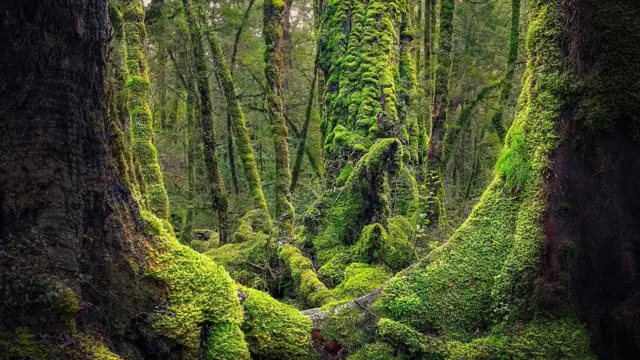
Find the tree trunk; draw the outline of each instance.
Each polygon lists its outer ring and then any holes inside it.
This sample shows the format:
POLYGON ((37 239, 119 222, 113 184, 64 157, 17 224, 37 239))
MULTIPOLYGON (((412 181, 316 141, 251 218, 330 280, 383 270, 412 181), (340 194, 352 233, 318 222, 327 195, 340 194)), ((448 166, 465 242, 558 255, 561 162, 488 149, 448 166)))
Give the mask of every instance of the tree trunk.
POLYGON ((592 349, 603 359, 636 358, 640 355, 640 310, 639 241, 636 235, 640 217, 639 203, 640 165, 638 161, 640 125, 640 22, 640 10, 635 1, 543 0, 531 3, 529 33, 527 37, 528 60, 517 115, 507 136, 503 153, 495 168, 496 176, 467 220, 447 243, 386 285, 377 305, 385 315, 404 322, 410 318, 412 328, 440 334, 463 333, 484 329, 487 336, 464 342, 448 339, 447 355, 481 354, 488 358, 566 358, 595 359, 592 349))
POLYGON ((449 104, 449 85, 452 62, 453 25, 455 0, 442 0, 440 12, 440 25, 438 39, 438 54, 434 74, 434 94, 433 107, 431 115, 431 133, 428 145, 425 182, 428 196, 427 212, 432 226, 437 224, 441 229, 444 225, 444 201, 443 168, 444 139, 446 130, 447 112, 449 104))
POLYGON ((193 237, 192 233, 193 229, 194 201, 195 193, 195 172, 194 161, 195 151, 194 140, 195 132, 194 125, 195 109, 197 101, 194 93, 195 91, 192 84, 189 84, 187 91, 186 116, 187 127, 186 142, 187 181, 187 211, 181 231, 180 236, 180 242, 184 244, 189 244, 193 237))
POLYGON ((520 6, 521 0, 511 0, 512 7, 509 49, 505 74, 500 87, 498 105, 498 109, 492 118, 492 124, 501 141, 504 141, 506 130, 503 123, 503 115, 505 108, 508 104, 512 88, 512 84, 515 71, 515 64, 517 60, 519 48, 520 26, 520 6))
POLYGON ((125 54, 127 69, 128 106, 132 124, 131 131, 133 156, 138 169, 141 173, 143 194, 146 200, 145 205, 150 211, 163 220, 167 220, 169 215, 168 198, 163 181, 163 177, 158 162, 157 153, 154 143, 153 121, 149 101, 150 82, 147 72, 147 65, 145 56, 146 48, 146 28, 144 22, 144 12, 141 0, 123 0, 123 18, 125 54))
POLYGON ((228 66, 216 35, 208 28, 206 32, 212 54, 214 69, 219 79, 226 101, 228 120, 231 124, 231 128, 235 134, 237 145, 239 149, 244 171, 249 187, 249 193, 252 200, 252 208, 263 210, 268 218, 268 211, 262 188, 261 181, 258 171, 248 129, 244 117, 236 92, 234 83, 228 66))
POLYGON ((312 113, 313 103, 318 72, 318 54, 316 54, 316 58, 314 64, 314 71, 305 112, 305 118, 298 145, 296 151, 296 155, 292 172, 292 180, 290 190, 293 194, 301 171, 302 161, 305 153, 305 149, 307 149, 306 143, 307 135, 312 113))
POLYGON ((217 212, 220 238, 220 242, 223 244, 227 242, 229 227, 227 215, 228 207, 228 199, 225 192, 223 180, 220 171, 218 158, 216 153, 215 136, 213 125, 213 109, 211 89, 207 76, 208 75, 203 43, 203 33, 198 20, 198 15, 193 6, 192 0, 183 0, 184 7, 190 34, 190 43, 193 53, 193 62, 195 73, 197 89, 200 100, 200 116, 202 131, 202 140, 204 147, 204 161, 211 190, 213 210, 217 212))
POLYGON ((285 241, 293 241, 294 210, 291 201, 290 187, 291 183, 291 176, 289 156, 287 141, 288 131, 283 113, 281 77, 282 61, 282 27, 283 13, 285 9, 284 3, 277 0, 266 0, 263 6, 264 10, 264 27, 263 34, 265 41, 266 49, 264 54, 267 95, 266 104, 268 117, 272 131, 276 160, 276 210, 275 214, 279 232, 279 237, 285 241))
MULTIPOLYGON (((107 118, 108 98, 113 99, 114 94, 107 95, 106 49, 108 36, 107 3, 102 0, 80 0, 72 2, 29 2, 8 0, 1 3, 0 42, 3 50, 0 54, 0 270, 0 334, 0 353, 6 358, 48 358, 91 357, 91 349, 104 348, 103 342, 136 348, 134 344, 118 335, 128 330, 134 337, 146 324, 141 318, 137 328, 130 327, 130 321, 140 314, 153 312, 163 288, 138 276, 129 266, 144 264, 144 238, 139 235, 140 213, 116 160, 122 156, 123 133, 115 133, 117 117, 107 118), (100 330, 101 335, 94 335, 94 329, 100 330)), ((150 353, 158 349, 151 346, 147 349, 150 353)))

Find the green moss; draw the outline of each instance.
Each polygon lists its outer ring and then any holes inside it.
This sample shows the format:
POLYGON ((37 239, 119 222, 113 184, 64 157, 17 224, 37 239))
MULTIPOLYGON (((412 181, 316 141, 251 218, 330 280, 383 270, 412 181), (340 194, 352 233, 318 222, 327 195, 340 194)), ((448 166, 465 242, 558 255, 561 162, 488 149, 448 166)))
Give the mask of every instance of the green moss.
POLYGON ((347 357, 348 360, 399 360, 406 359, 402 356, 396 355, 396 350, 387 344, 378 342, 373 344, 367 344, 362 348, 347 357))
POLYGON ((162 174, 159 167, 157 154, 153 139, 154 134, 152 117, 149 102, 150 81, 148 77, 146 59, 144 55, 146 44, 146 30, 144 22, 144 13, 142 0, 127 0, 124 4, 122 13, 123 23, 124 51, 126 61, 127 75, 126 83, 128 108, 131 118, 131 136, 132 142, 131 147, 136 165, 142 176, 142 189, 146 208, 162 219, 167 219, 169 214, 168 197, 164 186, 162 174))
POLYGON ((208 336, 207 351, 207 359, 216 360, 226 360, 247 359, 251 358, 247 350, 247 345, 244 340, 244 336, 242 331, 237 325, 226 322, 224 323, 218 323, 211 328, 208 336))
MULTIPOLYGON (((168 287, 168 307, 153 314, 153 328, 157 333, 172 339, 184 347, 185 355, 196 356, 199 348, 199 339, 202 326, 207 323, 211 324, 208 347, 209 354, 217 354, 215 349, 225 348, 228 354, 233 354, 233 359, 249 359, 249 354, 240 329, 243 318, 243 313, 236 294, 235 285, 223 267, 216 264, 206 256, 198 253, 186 246, 182 245, 163 228, 162 222, 150 213, 143 210, 142 215, 145 222, 145 230, 152 238, 157 251, 151 251, 148 256, 148 274, 166 283, 168 287)), ((214 356, 209 358, 219 358, 214 356)))
POLYGON ((582 324, 573 317, 557 319, 536 319, 524 325, 518 323, 509 329, 504 325, 496 326, 488 336, 475 339, 466 343, 454 341, 448 343, 448 359, 462 360, 473 359, 494 359, 498 360, 525 359, 597 359, 590 349, 589 336, 582 324))
POLYGON ((19 327, 13 332, 0 332, 0 353, 3 357, 8 358, 29 359, 27 358, 40 359, 47 359, 54 358, 55 354, 52 354, 50 350, 40 340, 33 331, 25 327, 19 327))
POLYGON ((371 317, 370 313, 362 312, 360 308, 352 308, 346 307, 334 312, 331 312, 319 326, 320 334, 325 341, 340 344, 344 347, 347 352, 353 351, 361 347, 365 344, 370 343, 375 339, 375 334, 374 327, 376 319, 371 317))
POLYGON ((304 316, 296 309, 274 299, 266 293, 252 289, 240 287, 240 291, 246 294, 243 305, 245 312, 245 318, 242 328, 251 353, 265 359, 302 359, 307 357, 311 348, 311 339, 312 325, 311 320, 304 316))
POLYGON ((379 342, 371 344, 367 344, 360 349, 355 352, 347 357, 348 360, 400 360, 405 359, 404 357, 395 355, 396 351, 389 345, 385 343, 379 342))
POLYGON ((289 268, 297 290, 303 302, 312 306, 319 306, 332 299, 331 293, 319 279, 314 269, 311 261, 302 254, 298 248, 292 245, 285 245, 278 249, 278 256, 289 268))
POLYGON ((336 288, 332 290, 333 297, 342 301, 347 300, 351 300, 370 293, 383 285, 392 275, 386 268, 362 263, 351 263, 344 271, 344 280, 336 288))
POLYGON ((121 360, 121 357, 110 351, 102 342, 98 341, 91 337, 85 334, 80 334, 75 337, 80 343, 80 351, 79 358, 90 360, 121 360))
POLYGON ((381 340, 400 349, 404 353, 409 354, 423 358, 427 357, 440 358, 447 354, 447 348, 446 344, 442 339, 434 338, 430 338, 426 336, 406 325, 386 318, 381 318, 378 323, 378 333, 381 340))
POLYGON ((338 187, 343 186, 346 182, 351 174, 353 170, 351 164, 347 163, 343 168, 338 176, 336 180, 335 186, 338 187))
POLYGON ((266 270, 270 265, 271 257, 276 251, 276 245, 269 239, 269 222, 262 210, 250 210, 240 219, 238 228, 232 239, 234 243, 227 244, 210 250, 206 253, 217 263, 223 265, 233 279, 243 285, 265 290, 269 288, 269 278, 266 270))
POLYGON ((504 148, 503 152, 497 162, 495 172, 505 178, 505 185, 508 189, 512 189, 516 191, 521 191, 524 186, 531 175, 531 166, 524 138, 524 134, 516 133, 512 133, 508 140, 510 143, 504 148))

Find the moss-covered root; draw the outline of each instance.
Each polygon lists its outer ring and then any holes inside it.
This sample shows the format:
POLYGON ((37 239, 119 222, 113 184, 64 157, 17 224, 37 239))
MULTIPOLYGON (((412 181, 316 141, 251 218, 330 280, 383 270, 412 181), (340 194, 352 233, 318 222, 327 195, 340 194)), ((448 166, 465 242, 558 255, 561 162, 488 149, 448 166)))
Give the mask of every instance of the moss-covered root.
POLYGON ((152 314, 153 328, 155 332, 173 340, 184 348, 183 356, 190 358, 206 354, 206 359, 250 359, 249 352, 240 327, 243 321, 243 312, 237 296, 236 286, 223 267, 216 264, 206 256, 198 253, 189 247, 182 245, 162 227, 162 222, 148 212, 142 212, 145 223, 145 231, 150 235, 157 250, 149 253, 147 273, 168 285, 168 307, 152 314))
POLYGON ((290 188, 292 177, 290 167, 289 152, 287 142, 288 131, 283 112, 280 75, 282 67, 281 43, 282 33, 282 21, 285 4, 282 0, 265 0, 263 7, 264 14, 263 33, 266 47, 264 53, 266 86, 267 90, 266 101, 267 113, 271 128, 275 150, 276 164, 276 210, 275 214, 278 225, 278 239, 287 242, 292 242, 294 234, 294 209, 292 204, 290 188))
POLYGON ((136 164, 142 176, 144 195, 147 208, 160 218, 167 220, 169 211, 167 195, 158 161, 157 153, 153 141, 154 134, 152 117, 149 102, 150 83, 147 71, 147 65, 145 56, 146 40, 146 29, 144 21, 144 12, 142 0, 124 0, 123 5, 123 30, 127 75, 128 105, 131 118, 132 149, 136 164))
POLYGON ((312 321, 302 314, 298 310, 289 305, 284 304, 272 298, 269 294, 246 287, 238 287, 243 300, 243 305, 245 313, 245 318, 242 328, 251 353, 263 359, 307 359, 311 348, 312 321))
POLYGON ((299 295, 303 302, 313 307, 319 307, 333 299, 331 292, 320 280, 317 275, 310 260, 304 256, 298 248, 292 245, 285 245, 279 249, 278 257, 289 267, 299 295))

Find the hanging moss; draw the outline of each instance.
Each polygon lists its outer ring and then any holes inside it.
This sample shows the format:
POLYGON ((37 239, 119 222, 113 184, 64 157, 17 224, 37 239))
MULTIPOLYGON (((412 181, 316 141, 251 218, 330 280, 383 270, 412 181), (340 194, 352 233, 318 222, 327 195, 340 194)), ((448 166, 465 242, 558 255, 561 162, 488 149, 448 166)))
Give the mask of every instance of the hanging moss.
POLYGON ((131 119, 131 134, 132 142, 131 146, 135 162, 142 176, 146 207, 161 219, 168 219, 168 198, 159 165, 157 153, 153 141, 154 134, 152 117, 149 102, 150 83, 147 71, 147 65, 145 56, 147 36, 144 21, 144 12, 142 0, 125 0, 123 4, 122 15, 127 77, 126 84, 128 95, 128 108, 131 119))
POLYGON ((274 299, 266 293, 241 286, 238 290, 245 294, 243 305, 245 312, 245 318, 242 327, 251 353, 264 359, 307 359, 311 348, 311 339, 312 325, 311 321, 296 309, 274 299))
POLYGON ((249 353, 240 328, 243 320, 243 313, 236 294, 235 285, 222 266, 216 264, 204 255, 198 253, 186 246, 179 244, 177 240, 168 234, 158 219, 151 214, 143 211, 142 215, 145 222, 145 231, 151 236, 157 251, 151 251, 148 258, 148 274, 168 284, 168 309, 152 314, 153 329, 159 334, 173 340, 184 347, 184 356, 195 357, 200 350, 200 338, 203 324, 210 324, 207 349, 210 359, 249 359, 249 353))

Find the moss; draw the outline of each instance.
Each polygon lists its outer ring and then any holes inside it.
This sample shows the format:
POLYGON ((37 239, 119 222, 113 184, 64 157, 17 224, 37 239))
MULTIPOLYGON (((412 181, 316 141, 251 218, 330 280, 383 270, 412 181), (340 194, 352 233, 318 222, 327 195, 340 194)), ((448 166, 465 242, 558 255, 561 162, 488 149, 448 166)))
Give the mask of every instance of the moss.
POLYGON ((276 251, 275 245, 269 238, 269 223, 262 210, 251 210, 240 219, 237 232, 233 236, 234 243, 221 246, 212 250, 207 253, 214 261, 224 266, 234 280, 244 285, 265 290, 269 288, 268 278, 266 273, 270 263, 271 257, 276 251))
POLYGON ((353 170, 353 169, 350 163, 347 163, 343 168, 338 176, 336 180, 335 186, 338 187, 343 186, 346 182, 351 174, 353 170))
POLYGON ((441 339, 428 337, 415 330, 410 327, 398 322, 385 318, 381 318, 378 322, 377 326, 379 335, 381 340, 400 349, 404 353, 409 354, 423 358, 427 357, 440 358, 447 354, 447 347, 445 342, 441 339))
POLYGON ((245 287, 239 287, 240 291, 246 294, 243 304, 245 314, 245 318, 242 328, 251 353, 265 359, 302 359, 307 357, 311 348, 311 339, 312 325, 311 320, 301 314, 297 309, 282 303, 263 292, 245 287))
POLYGON ((143 210, 142 215, 145 222, 145 230, 152 238, 157 251, 151 250, 148 256, 148 266, 146 270, 149 275, 166 283, 168 287, 168 305, 166 310, 160 310, 152 315, 154 330, 159 334, 171 339, 184 346, 185 356, 196 356, 198 352, 200 334, 203 324, 211 324, 208 347, 210 354, 216 354, 217 349, 225 348, 228 354, 233 354, 235 359, 249 359, 249 354, 240 328, 243 318, 243 313, 236 294, 235 285, 224 269, 205 256, 184 245, 179 244, 176 238, 170 236, 162 226, 162 222, 150 213, 143 210))
POLYGON ((563 318, 559 319, 536 319, 524 325, 519 323, 508 329, 505 325, 496 326, 489 335, 466 342, 453 341, 448 343, 448 359, 462 360, 471 359, 494 359, 498 360, 519 359, 596 359, 590 348, 589 335, 580 322, 573 318, 563 318))
POLYGON ((372 317, 369 313, 363 312, 358 308, 352 308, 346 307, 334 312, 331 312, 319 326, 320 334, 325 341, 331 343, 336 343, 342 345, 347 352, 353 351, 361 347, 365 344, 370 343, 375 339, 375 334, 374 327, 376 319, 372 317))
POLYGON ((386 343, 377 342, 372 344, 367 344, 360 349, 355 352, 347 357, 348 360, 401 360, 405 357, 395 355, 396 350, 386 343))
POLYGON ((225 360, 248 359, 250 358, 244 338, 242 330, 236 325, 231 323, 226 322, 224 323, 218 323, 211 328, 208 336, 207 351, 207 359, 216 360, 225 360))
POLYGON ((85 334, 80 334, 75 337, 80 343, 80 353, 78 357, 83 359, 92 360, 121 360, 121 357, 112 352, 112 351, 101 342, 85 334))
POLYGON ((507 189, 511 189, 517 192, 521 191, 531 174, 531 165, 528 157, 529 157, 525 143, 524 134, 518 133, 512 133, 509 139, 510 143, 504 150, 497 162, 495 172, 505 178, 505 185, 507 189))
POLYGON ((333 297, 342 301, 351 300, 370 293, 383 285, 392 275, 386 268, 362 263, 351 263, 344 271, 344 280, 336 288, 332 290, 333 297))
POLYGON ((278 249, 278 256, 289 268, 297 290, 303 302, 312 306, 319 306, 332 299, 331 293, 319 279, 313 267, 312 261, 305 257, 298 248, 292 245, 285 245, 278 249))
POLYGON ((25 359, 29 358, 40 359, 44 359, 55 358, 55 357, 42 341, 37 337, 33 331, 25 327, 19 327, 13 332, 0 332, 0 355, 5 358, 12 358, 25 359))
POLYGON ((405 194, 402 206, 394 206, 397 213, 402 214, 403 210, 413 209, 408 204, 414 201, 411 197, 418 194, 414 191, 415 180, 404 172, 404 164, 402 160, 403 148, 401 143, 396 139, 379 139, 357 163, 353 169, 342 191, 328 193, 320 205, 327 204, 327 208, 322 211, 323 222, 316 236, 312 238, 313 250, 322 266, 334 257, 339 255, 360 238, 360 232, 365 225, 377 222, 386 224, 387 218, 392 214, 391 201, 392 194, 389 184, 404 181, 410 183, 397 187, 409 189, 405 194))
POLYGON ((147 65, 145 56, 146 34, 143 5, 141 0, 126 0, 122 10, 123 25, 124 49, 126 62, 127 74, 126 86, 128 95, 128 107, 131 118, 131 134, 132 142, 131 146, 135 162, 142 176, 145 202, 146 208, 162 219, 167 219, 169 214, 168 197, 164 186, 162 174, 159 167, 157 153, 153 141, 154 134, 152 117, 149 102, 150 83, 147 72, 147 65))

